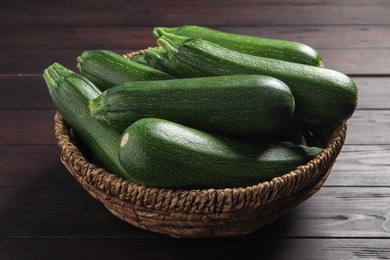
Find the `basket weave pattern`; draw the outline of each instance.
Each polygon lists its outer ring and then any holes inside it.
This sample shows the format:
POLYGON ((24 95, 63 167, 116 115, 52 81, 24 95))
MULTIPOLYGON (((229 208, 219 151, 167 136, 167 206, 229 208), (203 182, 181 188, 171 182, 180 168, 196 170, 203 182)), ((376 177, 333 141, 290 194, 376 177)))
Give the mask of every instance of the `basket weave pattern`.
POLYGON ((56 112, 55 119, 55 133, 61 152, 61 160, 68 170, 83 187, 87 191, 95 198, 104 204, 111 213, 123 220, 137 227, 177 237, 200 237, 235 236, 250 233, 288 213, 292 209, 300 203, 310 197, 322 187, 344 143, 346 135, 346 124, 342 123, 336 126, 329 134, 325 148, 322 153, 305 165, 300 166, 295 170, 274 179, 251 186, 238 188, 180 190, 146 187, 123 179, 88 161, 76 146, 72 131, 63 120, 60 114, 56 112))

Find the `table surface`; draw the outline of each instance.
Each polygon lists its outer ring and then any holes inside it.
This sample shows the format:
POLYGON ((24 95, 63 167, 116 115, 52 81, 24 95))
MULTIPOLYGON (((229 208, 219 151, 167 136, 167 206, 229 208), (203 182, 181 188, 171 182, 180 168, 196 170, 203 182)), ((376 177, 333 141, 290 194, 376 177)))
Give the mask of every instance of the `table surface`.
POLYGON ((79 0, 63 1, 5 1, 0 3, 0 255, 2 259, 123 259, 208 259, 248 257, 253 253, 257 258, 274 259, 390 259, 390 12, 390 2, 385 0, 267 0, 131 1, 116 0, 106 1, 79 0), (319 192, 293 210, 290 214, 251 234, 234 238, 192 239, 179 239, 138 229, 111 215, 102 204, 92 198, 73 178, 59 161, 59 150, 54 137, 53 124, 54 109, 41 72, 54 61, 76 70, 76 57, 85 49, 106 49, 121 53, 156 45, 151 33, 153 26, 176 26, 186 24, 196 24, 230 32, 303 42, 317 49, 322 54, 326 67, 340 71, 352 77, 359 89, 359 103, 356 111, 348 123, 348 132, 346 142, 327 181, 319 192))

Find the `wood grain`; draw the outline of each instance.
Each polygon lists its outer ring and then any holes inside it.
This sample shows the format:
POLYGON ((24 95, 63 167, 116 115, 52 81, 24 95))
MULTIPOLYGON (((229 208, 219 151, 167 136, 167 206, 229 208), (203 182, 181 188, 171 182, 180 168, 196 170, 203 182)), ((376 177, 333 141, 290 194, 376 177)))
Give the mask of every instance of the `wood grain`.
MULTIPOLYGON (((79 187, 28 187, 22 188, 10 187, 0 189, 0 222, 1 238, 19 238, 27 236, 31 238, 44 237, 66 237, 70 238, 81 237, 109 237, 113 236, 136 237, 155 237, 157 234, 136 228, 116 218, 101 204, 79 187)), ((262 229, 250 235, 256 237, 270 236, 277 237, 348 237, 352 238, 365 237, 385 237, 390 238, 390 192, 389 188, 355 187, 323 187, 318 193, 300 205, 285 217, 262 229)))
POLYGON ((390 259, 390 104, 389 100, 390 76, 390 2, 386 0, 225 0, 202 0, 196 1, 158 0, 133 1, 119 0, 104 1, 88 0, 51 1, 47 0, 17 1, 5 0, 0 2, 0 179, 0 258, 9 259, 138 259, 235 259, 252 256, 268 259, 390 259), (54 110, 42 77, 43 70, 54 62, 58 62, 76 71, 76 57, 88 49, 107 49, 122 53, 154 45, 155 41, 150 30, 155 26, 176 26, 185 24, 198 24, 230 32, 304 42, 320 51, 327 67, 352 76, 359 89, 358 109, 348 123, 347 139, 328 179, 320 191, 285 217, 250 235, 227 239, 175 239, 136 228, 111 215, 105 207, 84 191, 59 161, 59 151, 54 138, 53 122, 54 110))
POLYGON ((244 237, 227 239, 185 239, 159 238, 143 238, 132 239, 126 238, 104 238, 104 248, 102 248, 102 240, 98 238, 51 239, 47 238, 35 239, 28 239, 28 244, 25 239, 0 239, 0 254, 7 259, 22 259, 26 254, 33 255, 38 259, 90 259, 98 253, 100 259, 124 259, 128 257, 141 260, 160 259, 208 259, 212 260, 219 259, 223 256, 229 256, 224 259, 234 259, 241 258, 245 255, 261 255, 261 259, 314 259, 318 260, 341 259, 389 259, 390 252, 388 245, 390 240, 382 239, 332 239, 310 238, 300 239, 278 238, 273 237, 265 238, 244 237))
POLYGON ((1 127, 0 144, 56 144, 54 133, 54 118, 55 110, 11 110, 0 110, 0 123, 1 127))
MULTIPOLYGON (((156 40, 152 35, 153 27, 115 27, 111 26, 97 27, 42 27, 40 26, 27 28, 18 26, 11 26, 0 29, 0 46, 9 49, 89 49, 104 49, 143 48, 156 45, 156 40), (41 42, 45 42, 44 46, 41 42)), ((268 26, 246 27, 237 26, 233 27, 218 27, 214 26, 213 29, 232 33, 285 40, 302 42, 318 49, 385 48, 390 48, 390 34, 388 34, 388 26, 297 26, 293 27, 289 26, 268 26)))
POLYGON ((379 77, 375 78, 369 77, 351 77, 355 82, 358 89, 358 104, 357 109, 367 109, 386 110, 390 109, 389 95, 390 83, 390 77, 379 77))
POLYGON ((325 184, 325 186, 383 186, 390 187, 390 145, 344 145, 344 146, 333 167, 331 174, 325 184))
POLYGON ((330 69, 336 70, 348 75, 353 76, 389 76, 389 70, 390 60, 386 58, 390 56, 390 49, 370 49, 363 48, 359 49, 352 49, 348 50, 338 49, 334 49, 330 50, 326 49, 321 51, 326 67, 330 69))
POLYGON ((389 134, 390 124, 390 110, 356 110, 351 119, 348 120, 348 129, 346 141, 347 144, 367 145, 378 144, 385 145, 390 144, 390 138, 389 134))
POLYGON ((163 2, 155 3, 132 4, 122 1, 116 1, 118 4, 87 1, 75 2, 71 1, 54 3, 45 1, 19 2, 14 1, 3 5, 0 11, 0 24, 9 25, 25 25, 34 26, 38 25, 53 26, 61 25, 74 26, 82 25, 117 26, 127 26, 131 25, 144 26, 167 26, 187 24, 237 26, 256 26, 264 24, 271 25, 297 25, 301 26, 316 25, 379 25, 390 25, 390 6, 385 3, 378 1, 370 5, 362 5, 334 4, 321 5, 317 3, 311 4, 291 4, 287 3, 275 5, 271 4, 247 4, 223 5, 218 2, 200 5, 179 5, 175 3, 167 6, 163 2))
POLYGON ((323 237, 390 237, 390 196, 388 188, 370 187, 343 187, 339 188, 329 187, 323 187, 315 196, 303 203, 286 218, 296 224, 290 226, 286 233, 290 236, 323 237))
POLYGON ((48 90, 45 82, 42 76, 36 77, 0 77, 0 97, 2 97, 0 104, 0 109, 53 109, 54 107, 48 90))
POLYGON ((79 186, 75 179, 71 176, 67 170, 60 161, 60 151, 57 145, 0 145, 0 179, 2 180, 0 183, 0 187, 41 187, 48 186, 52 187, 59 186, 79 186))
MULTIPOLYGON (((37 77, 41 77, 45 68, 56 62, 57 62, 75 71, 77 70, 76 64, 77 66, 76 58, 86 49, 60 50, 49 49, 45 50, 36 50, 22 49, 14 50, 0 49, 0 76, 10 76, 10 74, 17 76, 28 76, 32 74, 37 77)), ((121 54, 132 51, 136 49, 123 49, 121 50, 110 50, 121 54)))

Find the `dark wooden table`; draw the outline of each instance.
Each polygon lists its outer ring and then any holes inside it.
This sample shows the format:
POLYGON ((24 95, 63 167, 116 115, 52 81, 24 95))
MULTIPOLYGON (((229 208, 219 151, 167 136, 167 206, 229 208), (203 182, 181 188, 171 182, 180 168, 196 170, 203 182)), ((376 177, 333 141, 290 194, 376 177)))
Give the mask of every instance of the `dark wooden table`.
POLYGON ((36 0, 32 1, 2 0, 0 4, 0 259, 190 259, 249 258, 252 253, 256 259, 390 259, 390 2, 386 0, 272 0, 126 1, 122 0, 100 1, 85 0, 57 1, 36 0), (56 61, 76 70, 76 57, 85 49, 108 49, 120 53, 156 45, 151 33, 153 26, 174 26, 185 24, 197 24, 231 32, 304 42, 319 50, 323 56, 326 66, 350 75, 357 83, 359 90, 359 105, 353 117, 349 120, 347 140, 330 176, 322 189, 287 216, 252 234, 233 238, 207 239, 177 239, 139 229, 121 221, 109 213, 104 206, 87 194, 71 176, 59 160, 59 150, 54 139, 53 124, 54 109, 42 76, 43 69, 56 61))

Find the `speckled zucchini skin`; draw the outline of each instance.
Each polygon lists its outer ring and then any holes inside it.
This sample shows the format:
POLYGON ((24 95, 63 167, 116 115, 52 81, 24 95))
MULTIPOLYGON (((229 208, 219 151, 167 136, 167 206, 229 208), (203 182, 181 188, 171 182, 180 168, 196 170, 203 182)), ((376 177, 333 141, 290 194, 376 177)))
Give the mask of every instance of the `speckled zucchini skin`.
POLYGON ((90 102, 90 109, 93 116, 117 126, 123 130, 130 124, 141 118, 150 117, 162 118, 203 130, 222 134, 243 135, 272 133, 280 129, 288 123, 294 114, 294 99, 288 86, 279 80, 268 76, 252 75, 231 75, 229 76, 221 76, 181 79, 164 80, 149 82, 134 82, 112 88, 90 102))
POLYGON ((98 86, 102 91, 111 87, 133 81, 145 81, 167 79, 174 78, 172 76, 148 66, 128 59, 111 51, 103 50, 95 50, 91 51, 86 51, 82 53, 82 55, 77 58, 80 73, 98 86))
POLYGON ((185 26, 169 28, 160 27, 154 28, 153 33, 156 38, 158 38, 168 33, 193 38, 202 39, 232 50, 252 55, 282 60, 316 66, 322 66, 322 58, 318 52, 310 46, 297 42, 281 40, 236 34, 224 32, 204 27, 188 25, 185 26))
POLYGON ((208 133, 165 120, 153 118, 145 118, 137 121, 127 128, 123 134, 119 152, 119 159, 122 165, 135 181, 143 185, 156 187, 193 189, 198 188, 214 188, 243 187, 256 184, 280 176, 293 170, 298 166, 304 164, 321 152, 321 148, 295 145, 289 143, 253 144, 208 133))
POLYGON ((104 166, 113 173, 126 179, 131 179, 130 177, 120 164, 118 156, 118 150, 121 134, 106 123, 91 117, 88 108, 88 101, 98 96, 101 92, 87 79, 71 71, 59 64, 55 63, 47 68, 44 72, 44 77, 51 95, 54 106, 64 119, 72 128, 104 166))
POLYGON ((216 75, 258 74, 274 77, 286 83, 290 88, 295 99, 295 117, 305 122, 324 125, 331 124, 347 120, 353 113, 356 107, 358 95, 356 86, 352 79, 340 72, 333 70, 273 59, 258 57, 233 51, 203 40, 182 37, 170 34, 166 34, 158 39, 159 44, 163 48, 152 50, 155 52, 159 51, 163 54, 159 55, 167 60, 163 61, 168 64, 182 77, 202 77, 216 75), (189 66, 195 69, 185 69, 189 66))

